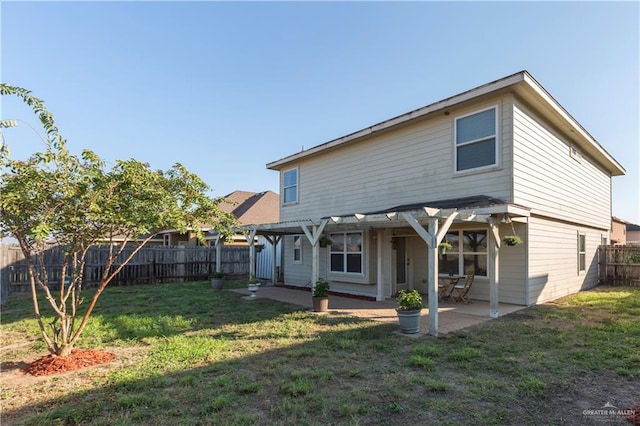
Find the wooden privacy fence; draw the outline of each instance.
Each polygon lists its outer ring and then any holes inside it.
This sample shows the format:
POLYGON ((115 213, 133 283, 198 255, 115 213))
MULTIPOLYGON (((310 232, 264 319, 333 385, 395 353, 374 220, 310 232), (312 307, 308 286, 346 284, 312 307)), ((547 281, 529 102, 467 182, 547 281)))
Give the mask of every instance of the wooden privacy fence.
MULTIPOLYGON (((182 282, 207 279, 216 268, 216 251, 214 247, 152 247, 142 248, 127 265, 119 272, 110 285, 127 285, 136 284, 182 282)), ((26 262, 19 247, 10 245, 0 245, 0 282, 2 290, 0 301, 4 304, 9 292, 26 291, 30 288, 26 262)), ((249 274, 249 248, 240 246, 223 246, 221 252, 221 270, 228 276, 240 278, 249 274)), ((84 273, 84 285, 88 287, 99 284, 109 252, 109 246, 91 247, 87 255, 84 273)), ((49 280, 59 282, 64 254, 62 248, 53 247, 45 252, 44 263, 49 274, 49 280)), ((115 263, 114 269, 135 249, 131 247, 124 250, 115 263)))
POLYGON ((640 245, 628 245, 624 246, 600 246, 599 251, 599 282, 602 284, 617 285, 640 286, 640 245))

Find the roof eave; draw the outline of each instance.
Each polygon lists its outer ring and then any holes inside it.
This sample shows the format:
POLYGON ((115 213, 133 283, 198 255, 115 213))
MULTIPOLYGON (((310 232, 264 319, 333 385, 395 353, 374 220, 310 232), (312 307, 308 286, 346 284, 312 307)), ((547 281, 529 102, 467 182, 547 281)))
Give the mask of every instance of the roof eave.
POLYGON ((524 83, 517 86, 515 92, 528 100, 535 99, 542 102, 552 113, 551 119, 558 123, 560 128, 569 135, 577 139, 579 147, 601 163, 613 176, 620 176, 626 173, 624 167, 613 158, 588 132, 578 121, 574 119, 562 105, 558 102, 528 73, 524 71, 524 83))

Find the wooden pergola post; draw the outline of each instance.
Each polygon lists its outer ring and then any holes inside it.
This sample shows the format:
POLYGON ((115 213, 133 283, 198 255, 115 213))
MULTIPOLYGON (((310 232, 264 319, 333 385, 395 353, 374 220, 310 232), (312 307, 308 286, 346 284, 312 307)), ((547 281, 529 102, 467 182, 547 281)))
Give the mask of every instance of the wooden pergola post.
POLYGON ((499 297, 499 252, 501 242, 498 229, 499 221, 498 219, 492 216, 487 219, 490 228, 491 236, 489 243, 489 261, 488 268, 490 296, 490 316, 496 319, 499 315, 498 301, 499 297))
POLYGON ((255 278, 255 257, 256 259, 255 243, 256 229, 251 229, 248 234, 245 234, 245 237, 249 244, 250 264, 249 273, 249 278, 250 280, 255 278))
POLYGON ((221 262, 222 249, 221 234, 218 234, 215 238, 214 243, 216 251, 216 266, 215 268, 216 272, 222 272, 222 260, 221 262))
POLYGON ((272 261, 272 282, 274 286, 277 284, 277 247, 281 240, 283 236, 277 235, 269 236, 265 234, 265 238, 272 246, 272 254, 273 252, 272 261))
POLYGON ((428 217, 428 231, 423 227, 411 213, 402 213, 403 217, 416 232, 423 239, 427 245, 427 269, 428 303, 428 311, 429 326, 428 333, 436 337, 438 333, 438 260, 437 256, 438 245, 443 239, 453 221, 457 216, 459 212, 453 212, 448 216, 439 230, 439 218, 441 214, 441 210, 425 207, 424 210, 428 217))
POLYGON ((315 288, 315 285, 319 277, 319 252, 318 241, 324 230, 324 229, 328 222, 328 219, 324 219, 318 224, 313 224, 311 229, 305 224, 301 225, 302 229, 312 246, 312 273, 311 284, 312 292, 315 288))

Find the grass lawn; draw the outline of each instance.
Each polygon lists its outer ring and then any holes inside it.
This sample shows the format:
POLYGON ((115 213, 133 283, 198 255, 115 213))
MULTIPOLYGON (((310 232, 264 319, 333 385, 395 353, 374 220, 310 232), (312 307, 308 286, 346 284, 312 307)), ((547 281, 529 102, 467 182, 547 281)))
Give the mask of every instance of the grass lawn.
POLYGON ((334 314, 318 315, 289 304, 263 299, 248 301, 232 291, 212 292, 208 282, 107 288, 78 346, 115 352, 117 359, 107 364, 57 376, 28 377, 15 368, 46 354, 27 294, 12 294, 2 315, 1 386, 2 424, 53 425, 380 425, 416 424, 423 425, 495 425, 612 424, 630 424, 620 415, 596 414, 608 403, 620 410, 640 409, 640 289, 616 287, 599 288, 509 315, 456 333, 434 337, 409 338, 395 333, 397 325, 334 314))

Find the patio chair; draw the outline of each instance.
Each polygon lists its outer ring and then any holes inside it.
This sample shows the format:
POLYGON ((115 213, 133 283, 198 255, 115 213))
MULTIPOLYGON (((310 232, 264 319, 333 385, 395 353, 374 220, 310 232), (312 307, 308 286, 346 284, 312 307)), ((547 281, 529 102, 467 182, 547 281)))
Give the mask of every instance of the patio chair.
POLYGON ((438 284, 438 297, 440 301, 444 300, 449 299, 453 286, 452 287, 451 282, 443 279, 439 279, 438 284))
POLYGON ((463 283, 459 283, 453 286, 450 292, 450 298, 456 302, 462 301, 465 303, 470 303, 469 299, 468 299, 467 295, 473 283, 474 279, 474 273, 469 273, 463 283))

